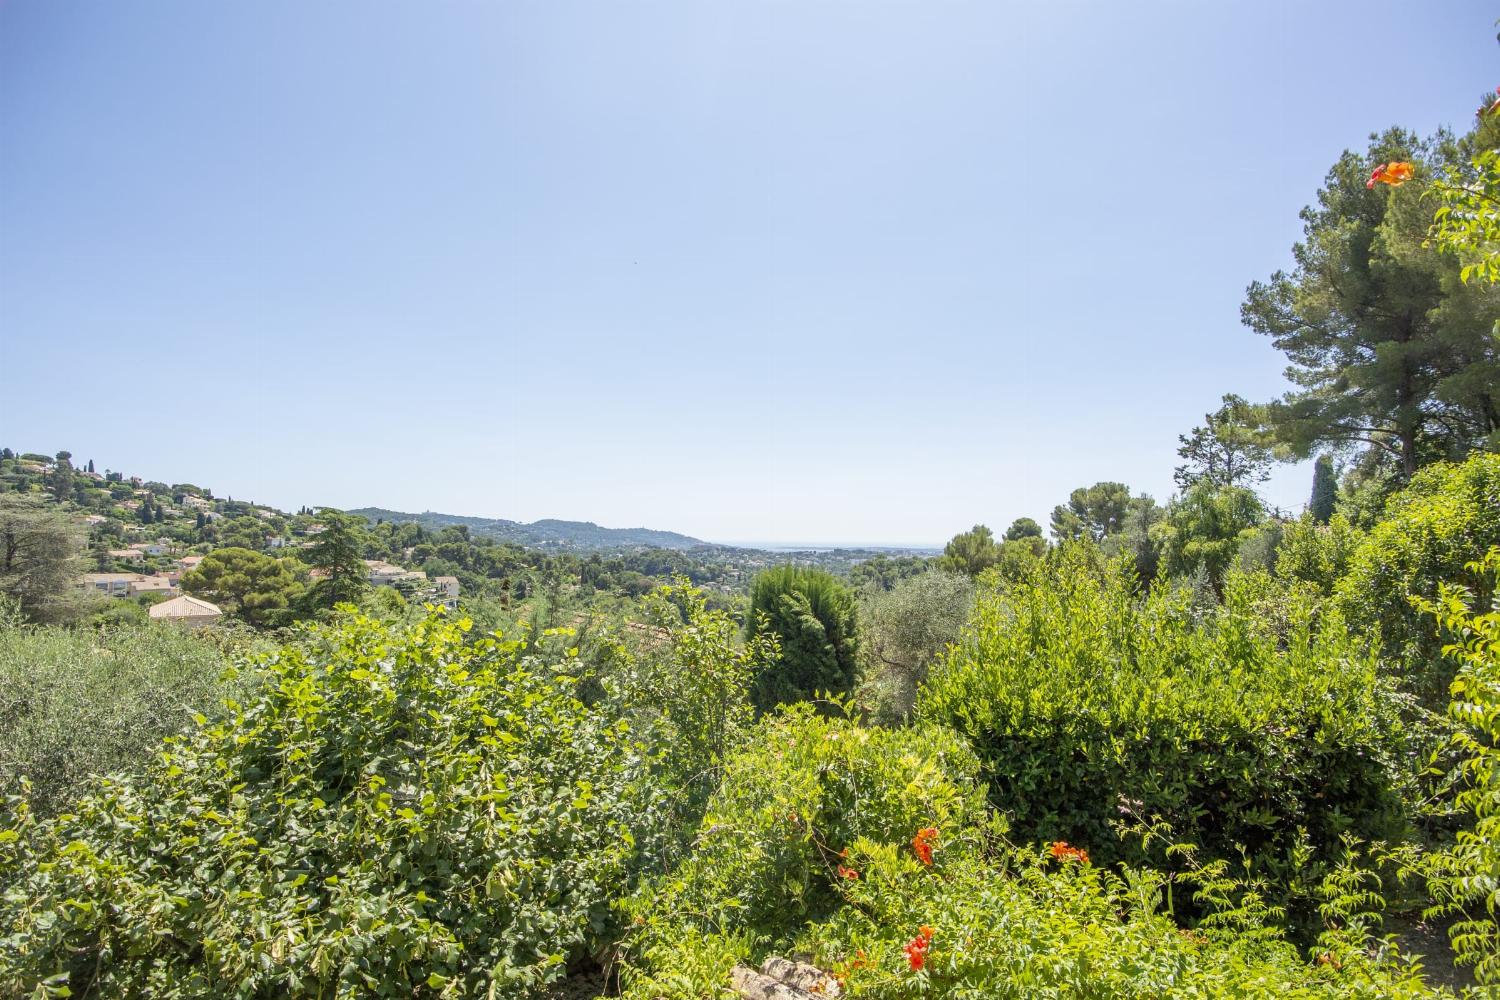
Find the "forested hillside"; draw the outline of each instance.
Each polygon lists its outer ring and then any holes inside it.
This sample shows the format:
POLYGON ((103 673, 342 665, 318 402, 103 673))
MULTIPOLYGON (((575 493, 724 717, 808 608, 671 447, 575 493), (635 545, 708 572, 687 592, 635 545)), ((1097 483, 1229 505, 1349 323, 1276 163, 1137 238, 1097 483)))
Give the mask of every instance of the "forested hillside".
POLYGON ((528 546, 597 550, 643 546, 673 549, 685 549, 704 546, 702 541, 675 532, 638 528, 621 529, 605 528, 593 523, 550 519, 524 523, 502 519, 471 517, 430 512, 415 514, 370 507, 349 511, 371 522, 414 523, 434 532, 450 526, 465 526, 472 535, 528 546))

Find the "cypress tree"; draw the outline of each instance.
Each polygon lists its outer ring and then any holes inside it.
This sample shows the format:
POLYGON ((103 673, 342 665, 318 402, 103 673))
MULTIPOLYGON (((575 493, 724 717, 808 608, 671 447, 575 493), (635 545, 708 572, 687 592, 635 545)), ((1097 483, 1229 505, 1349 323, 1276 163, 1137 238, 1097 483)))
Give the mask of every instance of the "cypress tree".
POLYGON ((1316 522, 1324 524, 1328 523, 1334 511, 1336 492, 1336 480, 1331 457, 1325 454, 1319 456, 1315 464, 1312 490, 1309 506, 1309 510, 1316 522))

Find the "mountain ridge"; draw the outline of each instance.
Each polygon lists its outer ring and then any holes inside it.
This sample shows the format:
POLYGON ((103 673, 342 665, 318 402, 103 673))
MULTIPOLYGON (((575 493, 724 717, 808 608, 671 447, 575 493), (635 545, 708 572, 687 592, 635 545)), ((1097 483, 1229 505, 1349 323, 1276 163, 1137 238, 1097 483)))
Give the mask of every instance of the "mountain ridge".
POLYGON ((547 518, 528 523, 502 518, 489 518, 430 511, 418 513, 398 511, 376 507, 363 507, 347 511, 373 522, 379 520, 401 523, 416 523, 435 530, 450 526, 465 526, 475 534, 524 545, 591 550, 600 550, 643 546, 679 550, 708 546, 708 542, 676 532, 641 527, 629 528, 607 528, 594 522, 547 518))

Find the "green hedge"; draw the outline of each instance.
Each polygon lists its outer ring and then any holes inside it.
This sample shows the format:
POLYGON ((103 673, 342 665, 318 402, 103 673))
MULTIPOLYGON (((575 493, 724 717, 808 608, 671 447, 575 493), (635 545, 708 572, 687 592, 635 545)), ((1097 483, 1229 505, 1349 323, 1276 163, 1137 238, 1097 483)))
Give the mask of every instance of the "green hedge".
POLYGON ((622 725, 597 717, 570 695, 572 683, 523 655, 520 644, 466 636, 468 624, 437 616, 400 629, 355 616, 269 658, 247 702, 167 745, 157 764, 140 779, 104 780, 69 813, 41 822, 20 807, 17 822, 0 835, 0 996, 26 996, 42 982, 59 997, 141 997, 522 996, 563 974, 567 960, 607 934, 610 899, 628 890, 638 834, 661 813, 644 780, 646 759, 622 725))
POLYGON ((1477 454, 1461 464, 1438 464, 1419 471, 1408 487, 1389 498, 1384 516, 1358 545, 1333 595, 1349 624, 1366 635, 1379 637, 1386 655, 1398 663, 1406 679, 1438 711, 1447 703, 1447 686, 1454 673, 1453 663, 1441 657, 1442 642, 1435 623, 1411 604, 1410 595, 1435 601, 1442 583, 1468 586, 1483 606, 1491 594, 1493 583, 1468 567, 1500 542, 1500 454, 1477 454))
POLYGON ((918 719, 952 726, 969 739, 984 766, 994 804, 1011 816, 1018 834, 1026 840, 1064 840, 1087 847, 1098 860, 1165 865, 1165 859, 1117 833, 1122 821, 1165 819, 1179 841, 1197 844, 1208 857, 1238 858, 1242 846, 1257 871, 1289 892, 1297 882, 1316 877, 1346 830, 1369 836, 1397 835, 1402 829, 1401 787, 1414 752, 1396 721, 1400 704, 1334 613, 1294 604, 1276 632, 1266 625, 1263 604, 1274 583, 1264 574, 1228 578, 1225 606, 1199 621, 1184 594, 1161 587, 1138 599, 1133 576, 1118 562, 1098 571, 1088 553, 1066 548, 1012 587, 983 597, 961 644, 935 668, 917 704, 918 719), (1303 841, 1311 847, 1310 865, 1298 853, 1303 841))

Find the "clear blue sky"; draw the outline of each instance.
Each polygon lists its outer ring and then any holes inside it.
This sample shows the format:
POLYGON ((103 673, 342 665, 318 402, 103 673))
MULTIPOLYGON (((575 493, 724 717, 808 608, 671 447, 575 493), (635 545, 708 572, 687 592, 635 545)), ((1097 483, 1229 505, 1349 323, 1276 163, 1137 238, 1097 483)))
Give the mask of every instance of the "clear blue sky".
MULTIPOLYGON (((971 524, 1044 516, 1074 486, 1111 478, 1166 499, 1177 439, 1228 391, 1263 400, 1283 391, 1281 356, 1237 320, 1244 286, 1288 263, 1299 212, 1339 153, 1386 125, 1463 127, 1500 74, 1492 5, 1476 2, 1047 3, 951 2, 249 2, 10 0, 0 5, 0 442, 276 504, 376 505, 527 519, 550 516, 673 529, 716 540, 939 542, 971 524)), ((1299 509, 1311 475, 1294 467, 1267 486, 1270 502, 1299 509)))

